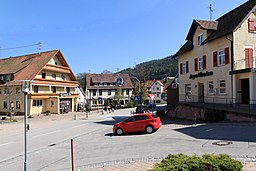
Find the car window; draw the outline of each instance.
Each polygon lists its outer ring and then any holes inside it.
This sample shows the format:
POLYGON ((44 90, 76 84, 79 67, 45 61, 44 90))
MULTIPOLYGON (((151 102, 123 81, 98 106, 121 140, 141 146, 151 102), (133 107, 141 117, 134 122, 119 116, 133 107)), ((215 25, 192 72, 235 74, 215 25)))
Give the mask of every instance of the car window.
POLYGON ((135 118, 133 117, 129 117, 131 118, 126 119, 126 122, 131 122, 135 121, 135 118))
POLYGON ((155 114, 150 115, 154 118, 158 118, 159 117, 155 114))
POLYGON ((141 116, 135 116, 135 120, 137 121, 141 120, 145 120, 148 119, 148 116, 144 115, 139 115, 141 116))

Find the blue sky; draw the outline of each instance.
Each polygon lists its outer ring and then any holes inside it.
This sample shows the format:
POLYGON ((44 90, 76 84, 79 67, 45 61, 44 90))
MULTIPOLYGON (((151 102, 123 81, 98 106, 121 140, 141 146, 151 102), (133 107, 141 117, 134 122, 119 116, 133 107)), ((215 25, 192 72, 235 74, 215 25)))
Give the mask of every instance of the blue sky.
POLYGON ((209 7, 211 3, 213 7, 212 19, 214 20, 247 1, 245 0, 150 0, 46 0, 36 1, 28 0, 0 0, 0 48, 0 58, 4 58, 12 56, 16 56, 38 52, 37 46, 33 46, 8 50, 3 49, 31 45, 41 42, 43 43, 42 51, 60 49, 72 70, 75 74, 84 72, 101 73, 104 69, 114 72, 130 67, 134 67, 137 64, 151 60, 158 59, 174 54, 183 44, 193 19, 197 19, 210 20, 209 7))

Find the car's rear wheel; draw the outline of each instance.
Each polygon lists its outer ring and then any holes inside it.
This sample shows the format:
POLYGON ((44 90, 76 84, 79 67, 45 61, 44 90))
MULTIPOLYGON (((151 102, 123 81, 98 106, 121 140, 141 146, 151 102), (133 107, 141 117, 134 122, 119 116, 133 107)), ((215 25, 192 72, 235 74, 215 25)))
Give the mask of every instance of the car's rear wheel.
POLYGON ((121 128, 117 128, 116 131, 117 136, 118 135, 122 135, 123 134, 123 130, 121 128))
POLYGON ((154 132, 154 131, 153 127, 149 125, 148 127, 147 125, 145 131, 146 129, 146 133, 150 134, 154 132))

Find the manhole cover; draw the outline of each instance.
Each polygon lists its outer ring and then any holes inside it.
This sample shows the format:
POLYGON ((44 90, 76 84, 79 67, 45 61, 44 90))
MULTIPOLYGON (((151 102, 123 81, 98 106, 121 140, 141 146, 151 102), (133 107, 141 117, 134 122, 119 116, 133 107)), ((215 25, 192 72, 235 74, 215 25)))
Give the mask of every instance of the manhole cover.
POLYGON ((214 145, 220 146, 224 146, 232 144, 232 142, 228 141, 219 141, 211 143, 214 145))

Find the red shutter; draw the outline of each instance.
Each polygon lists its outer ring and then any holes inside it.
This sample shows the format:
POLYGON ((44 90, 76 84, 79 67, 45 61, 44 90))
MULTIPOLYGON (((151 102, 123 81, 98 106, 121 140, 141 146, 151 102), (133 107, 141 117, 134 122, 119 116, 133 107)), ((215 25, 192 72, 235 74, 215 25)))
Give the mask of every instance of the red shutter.
POLYGON ((255 31, 254 24, 254 19, 248 19, 248 28, 249 32, 254 32, 255 31))
POLYGON ((180 74, 184 73, 182 71, 182 65, 184 64, 180 63, 180 74))
POLYGON ((245 48, 245 68, 252 68, 253 66, 253 49, 251 48, 245 48))
POLYGON ((186 63, 186 73, 189 73, 189 64, 187 60, 186 63))
POLYGON ((195 71, 198 71, 198 58, 195 58, 194 61, 194 65, 195 71))
POLYGON ((217 51, 213 52, 213 66, 216 67, 217 65, 217 51))
POLYGON ((206 69, 206 55, 204 55, 203 58, 203 69, 206 69))
POLYGON ((225 64, 229 64, 229 48, 225 48, 225 64))

